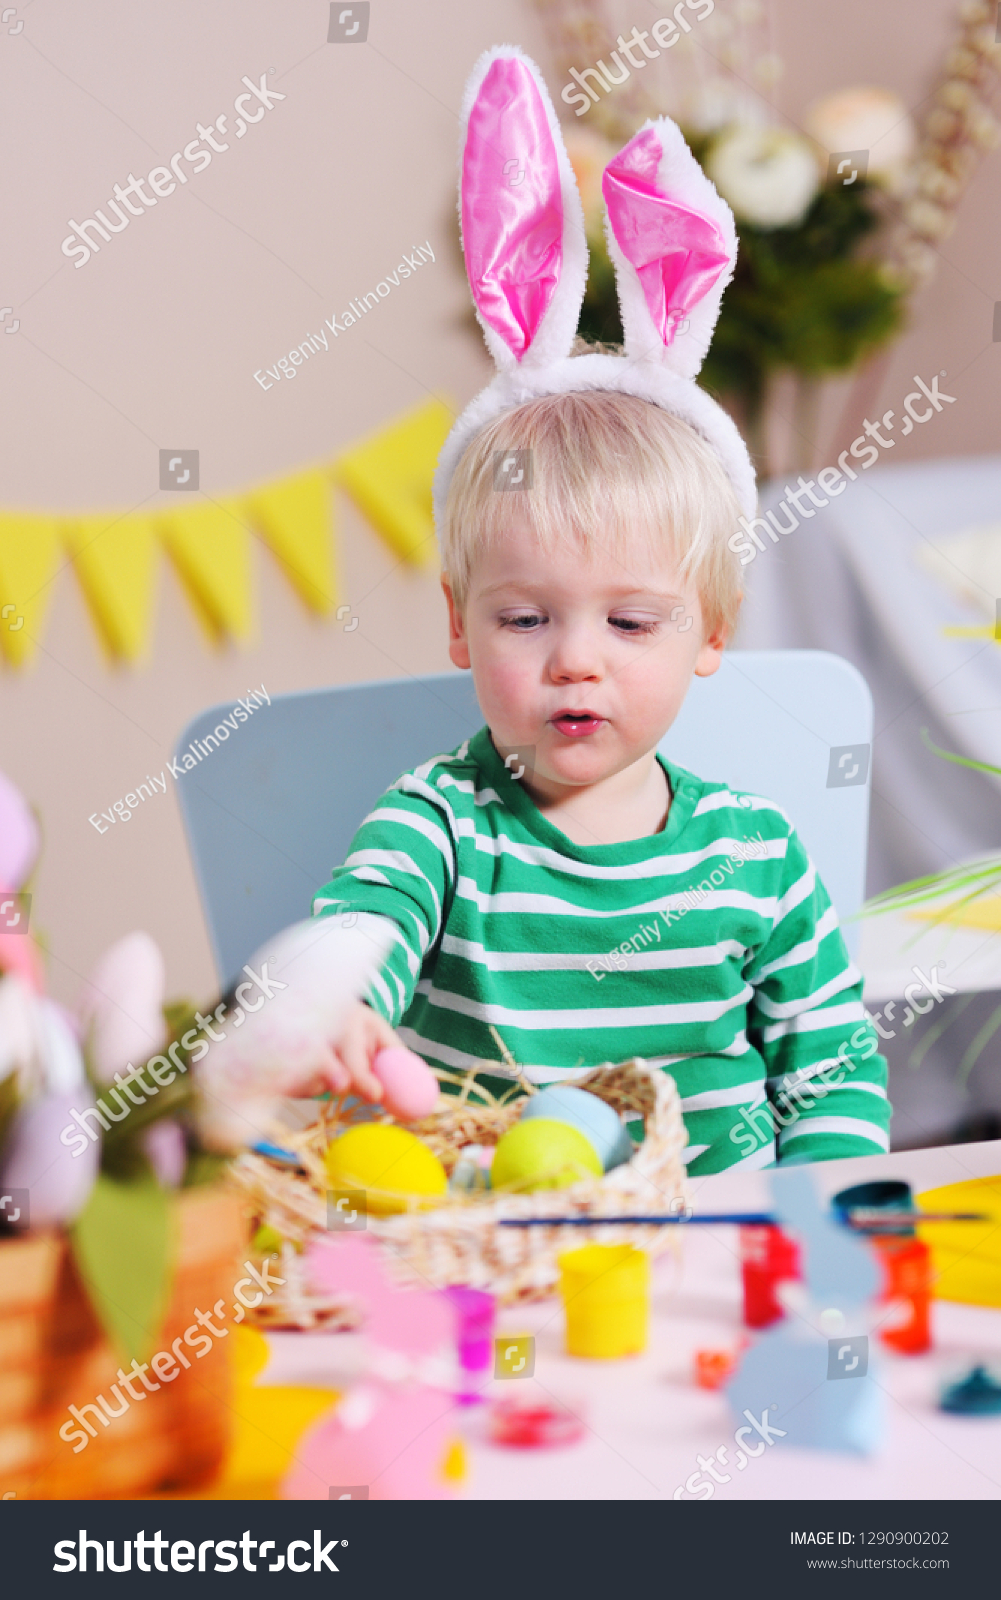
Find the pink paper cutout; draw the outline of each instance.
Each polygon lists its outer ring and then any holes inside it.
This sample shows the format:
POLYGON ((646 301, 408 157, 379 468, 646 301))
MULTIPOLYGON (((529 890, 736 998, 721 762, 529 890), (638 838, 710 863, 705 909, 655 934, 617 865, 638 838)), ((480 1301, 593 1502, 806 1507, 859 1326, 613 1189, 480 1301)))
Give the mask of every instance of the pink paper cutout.
POLYGON ((293 1468, 281 1487, 283 1499, 326 1500, 335 1486, 366 1486, 370 1500, 420 1499, 454 1499, 454 1490, 440 1477, 448 1445, 455 1432, 454 1401, 443 1392, 422 1386, 390 1394, 381 1385, 372 1394, 373 1411, 370 1419, 357 1427, 348 1427, 336 1409, 313 1425, 295 1447, 293 1468))
POLYGON ((374 1345, 416 1357, 433 1353, 451 1341, 453 1315, 436 1291, 403 1290, 396 1288, 386 1276, 375 1240, 355 1235, 315 1240, 306 1254, 310 1271, 316 1283, 331 1292, 346 1291, 357 1295, 366 1303, 365 1331, 374 1345))
MULTIPOLYGON (((455 1494, 440 1472, 455 1429, 455 1403, 451 1395, 410 1375, 396 1383, 376 1373, 353 1386, 346 1397, 308 1429, 294 1450, 294 1465, 280 1490, 285 1499, 327 1499, 334 1488, 364 1486, 370 1499, 451 1499, 455 1494)), ((306 1256, 315 1282, 328 1290, 357 1293, 366 1306, 365 1332, 373 1346, 415 1359, 434 1355, 450 1338, 453 1318, 447 1303, 435 1292, 399 1290, 386 1278, 375 1240, 355 1236, 313 1241, 306 1256)))
POLYGON ((659 192, 656 173, 664 151, 653 128, 638 133, 604 170, 602 188, 614 236, 625 257, 636 270, 653 323, 666 348, 672 345, 679 323, 713 287, 730 260, 722 234, 713 219, 659 192))
POLYGON ((563 207, 557 153, 540 92, 526 65, 515 57, 492 62, 471 110, 463 159, 461 192, 462 232, 467 272, 474 301, 485 322, 502 338, 519 362, 528 350, 553 299, 562 268, 563 207))

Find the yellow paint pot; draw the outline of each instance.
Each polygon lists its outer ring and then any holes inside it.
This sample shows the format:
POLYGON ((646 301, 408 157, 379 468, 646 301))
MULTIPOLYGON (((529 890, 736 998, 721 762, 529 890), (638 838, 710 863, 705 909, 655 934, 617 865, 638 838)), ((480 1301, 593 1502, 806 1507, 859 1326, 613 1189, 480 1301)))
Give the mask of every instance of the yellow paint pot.
POLYGON ((921 1211, 981 1213, 989 1219, 981 1223, 918 1223, 918 1234, 932 1248, 933 1294, 939 1299, 1001 1308, 1001 1175, 962 1181, 917 1195, 918 1218, 921 1211))
POLYGON ((613 1359, 642 1352, 648 1343, 650 1299, 650 1265, 647 1253, 630 1245, 607 1246, 593 1244, 563 1254, 557 1259, 560 1270, 560 1290, 566 1314, 566 1349, 569 1354, 586 1358, 613 1359))

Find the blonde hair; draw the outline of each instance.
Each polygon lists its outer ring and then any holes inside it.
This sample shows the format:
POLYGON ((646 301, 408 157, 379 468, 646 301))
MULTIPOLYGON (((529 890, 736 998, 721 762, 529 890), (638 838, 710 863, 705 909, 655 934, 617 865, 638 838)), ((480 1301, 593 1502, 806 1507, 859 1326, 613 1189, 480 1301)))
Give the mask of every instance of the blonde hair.
POLYGON ((652 552, 670 551, 683 580, 692 580, 699 595, 707 636, 721 626, 731 632, 743 597, 739 561, 727 545, 741 510, 725 469, 711 446, 690 425, 650 402, 614 391, 575 391, 535 399, 497 418, 477 435, 460 460, 447 494, 442 535, 443 566, 458 608, 465 606, 474 559, 487 544, 504 536, 514 522, 527 523, 546 551, 569 539, 584 555, 600 546, 625 562, 639 539, 652 552), (531 489, 500 492, 495 487, 495 463, 513 450, 530 450, 531 489))

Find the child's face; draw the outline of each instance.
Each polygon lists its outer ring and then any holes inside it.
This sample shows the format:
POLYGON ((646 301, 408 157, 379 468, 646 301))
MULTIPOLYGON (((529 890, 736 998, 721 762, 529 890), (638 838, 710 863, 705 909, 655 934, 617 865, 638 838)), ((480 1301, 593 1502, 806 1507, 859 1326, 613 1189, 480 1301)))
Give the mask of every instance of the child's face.
POLYGON ((491 542, 475 561, 463 614, 459 614, 446 581, 443 585, 450 611, 450 656, 455 665, 472 670, 481 709, 501 754, 530 752, 534 776, 526 785, 547 792, 594 785, 623 771, 653 752, 678 713, 693 675, 709 676, 719 668, 724 641, 721 631, 706 639, 698 594, 678 577, 672 557, 648 552, 641 540, 625 558, 597 549, 586 560, 569 546, 545 553, 524 525, 491 542))

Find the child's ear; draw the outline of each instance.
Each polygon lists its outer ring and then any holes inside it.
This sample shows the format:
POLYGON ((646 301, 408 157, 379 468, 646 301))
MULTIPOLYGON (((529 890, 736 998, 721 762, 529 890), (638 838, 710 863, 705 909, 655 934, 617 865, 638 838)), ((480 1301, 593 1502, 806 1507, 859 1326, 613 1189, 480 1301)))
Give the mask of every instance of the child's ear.
POLYGON ((447 576, 443 574, 441 578, 441 584, 449 612, 449 653, 452 663, 462 669, 470 669, 471 665, 463 615, 456 602, 447 576))
POLYGON ((711 629, 703 627, 703 642, 694 669, 695 675, 707 677, 713 675, 720 667, 724 650, 729 643, 736 626, 737 612, 743 600, 743 595, 739 595, 731 626, 721 621, 711 629))
POLYGON ((721 623, 712 631, 706 633, 694 667, 694 675, 706 677, 713 675, 720 667, 724 650, 729 639, 731 630, 721 623))

